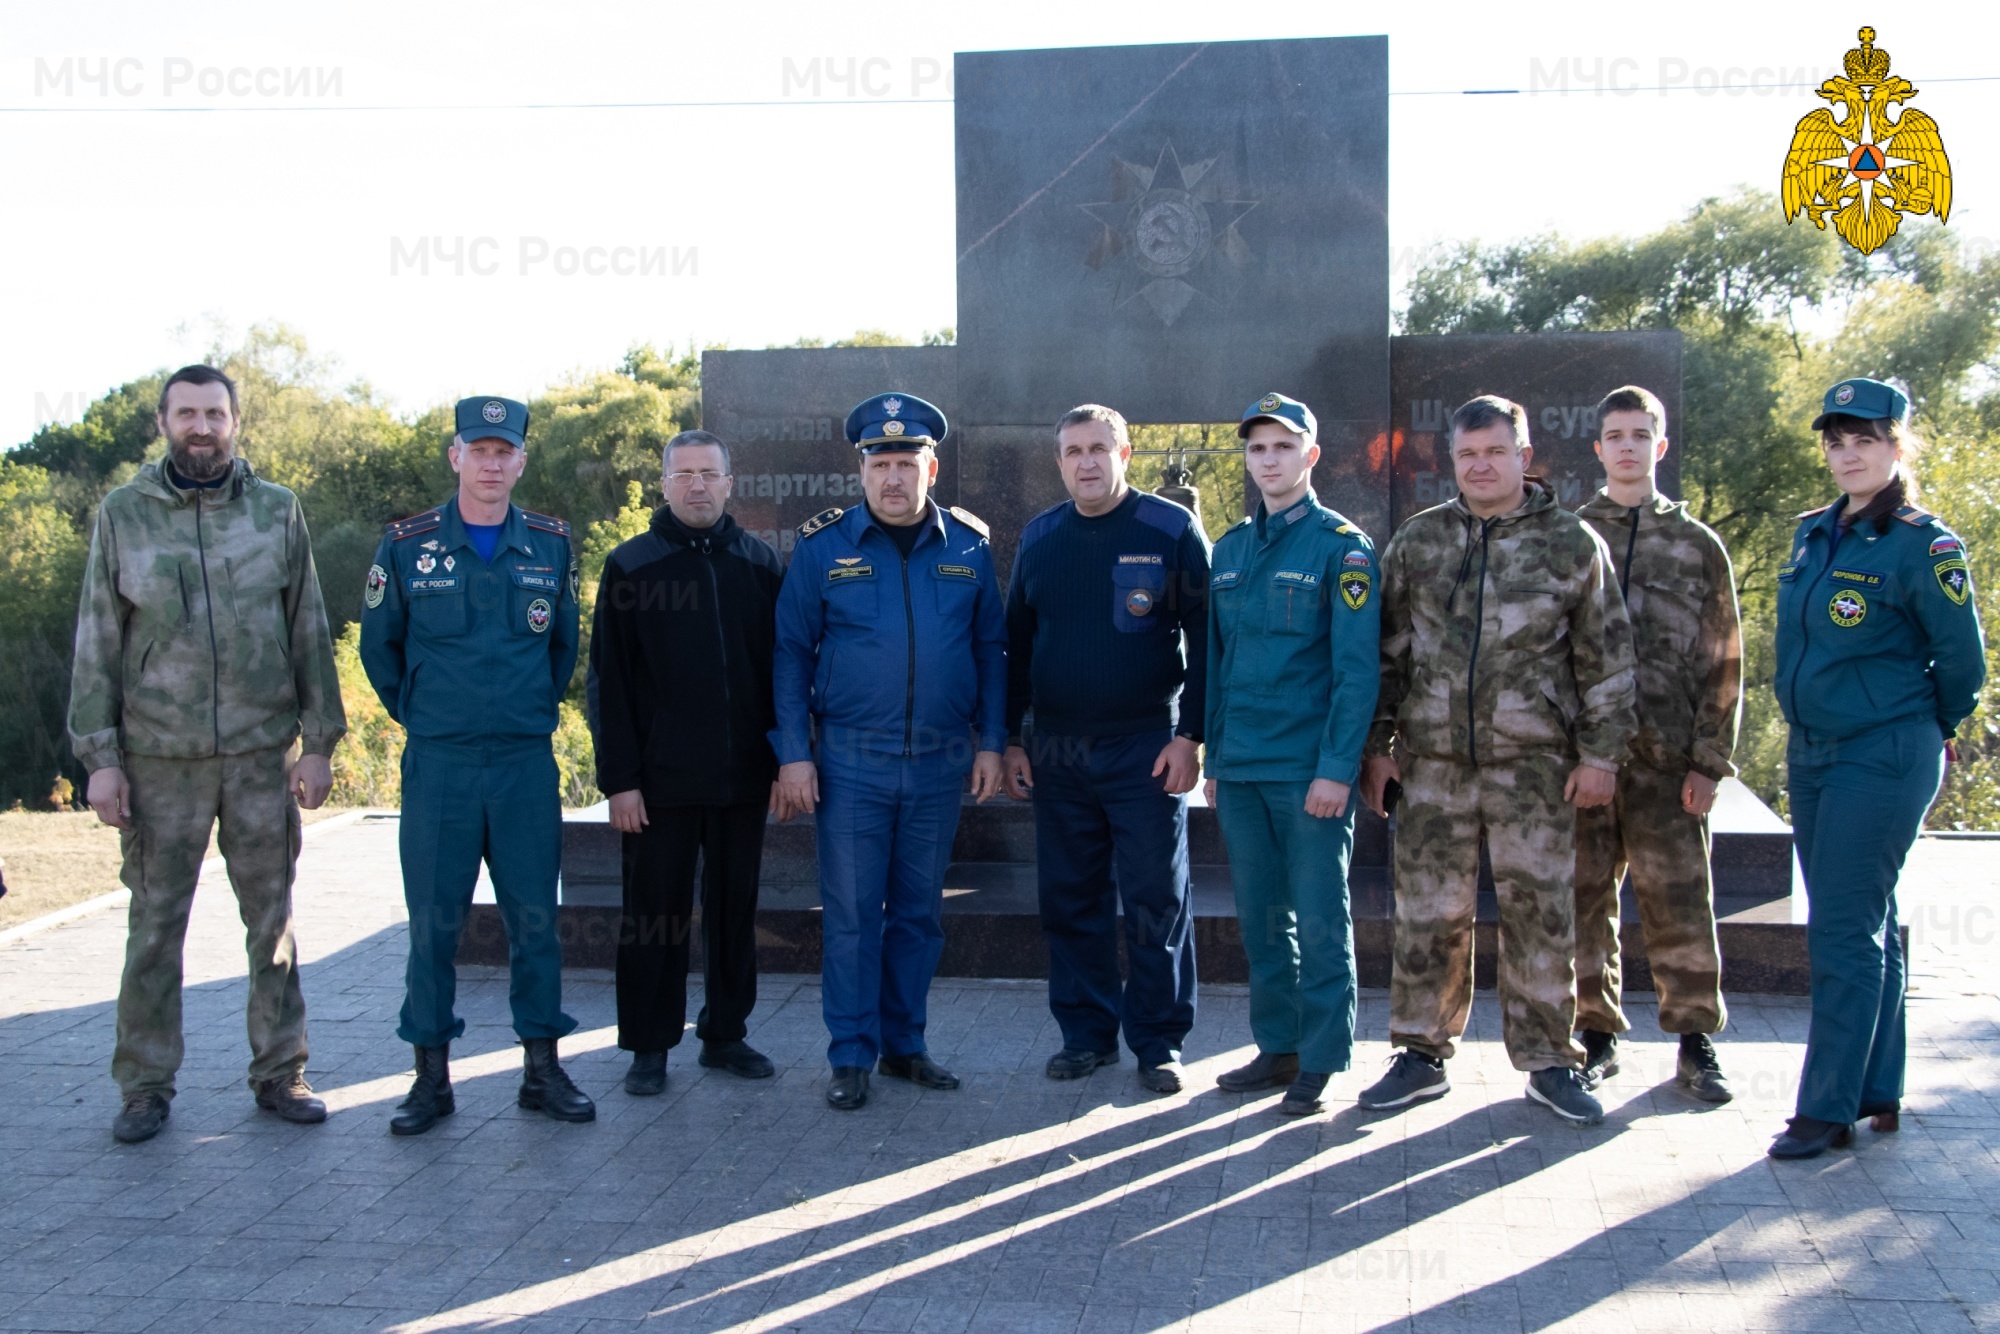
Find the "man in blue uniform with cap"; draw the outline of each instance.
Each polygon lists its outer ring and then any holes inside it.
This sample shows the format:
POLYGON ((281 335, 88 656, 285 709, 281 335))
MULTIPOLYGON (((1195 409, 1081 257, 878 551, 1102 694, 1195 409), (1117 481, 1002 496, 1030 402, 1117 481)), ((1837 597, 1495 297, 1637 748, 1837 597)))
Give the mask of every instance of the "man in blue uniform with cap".
POLYGON ((929 499, 948 422, 937 408, 913 395, 887 392, 859 404, 847 418, 844 434, 860 452, 865 506, 826 511, 805 523, 778 598, 775 679, 780 816, 815 811, 823 932, 823 1013, 830 1035, 829 1106, 856 1110, 868 1100, 870 1067, 929 1089, 957 1089, 958 1078, 929 1058, 925 1047, 926 995, 943 946, 942 893, 968 768, 979 801, 999 792, 1006 689, 1004 613, 984 523, 964 510, 941 508, 929 499))
POLYGON ((454 1013, 456 949, 483 858, 509 938, 512 1016, 526 1053, 519 1105, 565 1121, 593 1121, 596 1109, 560 1068, 555 1042, 577 1025, 561 1008, 561 950, 555 931, 561 828, 558 776, 550 741, 578 654, 577 564, 566 522, 515 508, 508 499, 525 466, 526 405, 500 397, 460 400, 449 458, 459 480, 458 494, 440 506, 389 526, 366 579, 361 638, 363 667, 387 711, 409 732, 402 763, 401 861, 410 922, 406 994, 397 1034, 415 1047, 416 1079, 390 1128, 397 1135, 419 1134, 456 1109, 448 1071, 449 1043, 465 1029, 454 1013))

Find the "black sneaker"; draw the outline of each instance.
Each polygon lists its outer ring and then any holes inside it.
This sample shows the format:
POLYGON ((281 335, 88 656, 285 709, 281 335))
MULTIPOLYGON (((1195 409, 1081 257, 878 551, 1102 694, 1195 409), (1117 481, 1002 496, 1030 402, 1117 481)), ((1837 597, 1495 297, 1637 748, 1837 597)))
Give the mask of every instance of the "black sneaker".
POLYGON ((1619 1043, 1618 1036, 1613 1033, 1590 1030, 1584 1030, 1578 1035, 1586 1053, 1586 1060, 1580 1072, 1585 1089, 1592 1089, 1618 1073, 1620 1068, 1618 1055, 1619 1043))
POLYGON ((659 1096, 664 1092, 668 1081, 667 1052, 662 1050, 654 1052, 634 1052, 630 1068, 624 1078, 623 1087, 628 1096, 642 1097, 659 1096))
POLYGON ((1395 1055, 1385 1076, 1360 1094, 1357 1101, 1362 1108, 1370 1110, 1391 1110, 1442 1096, 1450 1089, 1443 1062, 1404 1047, 1395 1055))
POLYGON ((1045 1075, 1052 1080, 1068 1080, 1086 1077, 1100 1067, 1118 1062, 1121 1056, 1117 1050, 1103 1051, 1065 1047, 1049 1059, 1045 1067, 1045 1075))
POLYGON ((1686 1034, 1681 1037, 1675 1081, 1696 1099, 1713 1104, 1729 1103, 1733 1098, 1733 1092, 1719 1067, 1719 1062, 1710 1037, 1702 1034, 1686 1034))
POLYGON ((769 1058, 740 1039, 721 1043, 703 1043, 697 1062, 703 1067, 723 1070, 744 1079, 761 1079, 775 1076, 775 1066, 769 1058))
POLYGON ((1586 1089, 1580 1072, 1569 1067, 1555 1066, 1536 1071, 1531 1074, 1526 1091, 1528 1098, 1545 1106, 1567 1121, 1583 1125, 1597 1125, 1603 1120, 1603 1105, 1586 1089))
POLYGON ((170 1114, 170 1100, 156 1091, 128 1096, 125 1100, 120 1114, 114 1119, 113 1132, 115 1139, 122 1143, 138 1143, 151 1139, 159 1133, 170 1114))

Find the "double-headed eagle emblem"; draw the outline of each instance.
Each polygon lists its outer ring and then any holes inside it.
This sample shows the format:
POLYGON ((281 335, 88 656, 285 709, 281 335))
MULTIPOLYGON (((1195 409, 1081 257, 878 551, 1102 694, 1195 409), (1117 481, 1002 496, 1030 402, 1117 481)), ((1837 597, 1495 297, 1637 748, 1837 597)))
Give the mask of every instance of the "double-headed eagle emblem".
POLYGON ((1891 119, 1890 110, 1918 92, 1908 80, 1890 74, 1890 54, 1874 46, 1875 29, 1865 26, 1858 31, 1860 46, 1845 53, 1844 75, 1827 79, 1818 90, 1818 97, 1845 107, 1845 118, 1836 120, 1830 108, 1816 109, 1798 122, 1783 168, 1780 199, 1788 222, 1804 212, 1823 230, 1831 217, 1835 231, 1863 254, 1872 253, 1897 232, 1902 214, 1935 213, 1940 223, 1947 221, 1951 200, 1950 168, 1937 122, 1913 106, 1891 119))

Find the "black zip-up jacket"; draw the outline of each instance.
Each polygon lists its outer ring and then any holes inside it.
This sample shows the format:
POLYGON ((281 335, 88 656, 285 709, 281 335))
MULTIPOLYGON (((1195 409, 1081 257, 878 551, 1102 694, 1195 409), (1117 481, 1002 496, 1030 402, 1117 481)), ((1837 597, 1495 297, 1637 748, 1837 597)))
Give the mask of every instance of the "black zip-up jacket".
POLYGON ((708 529, 688 528, 663 507, 655 513, 649 531, 619 545, 606 560, 596 606, 587 682, 590 722, 596 748, 598 787, 608 795, 638 788, 649 805, 733 805, 766 802, 778 766, 767 735, 775 724, 772 696, 775 608, 783 571, 776 551, 725 515, 708 529))

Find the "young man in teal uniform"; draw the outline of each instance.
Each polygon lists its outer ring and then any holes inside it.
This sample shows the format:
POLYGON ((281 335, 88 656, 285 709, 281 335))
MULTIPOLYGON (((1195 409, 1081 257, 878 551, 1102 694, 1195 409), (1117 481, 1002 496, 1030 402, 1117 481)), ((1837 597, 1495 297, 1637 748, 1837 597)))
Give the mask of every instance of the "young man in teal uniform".
POLYGON ((519 1105, 565 1121, 593 1121, 596 1111, 558 1064, 556 1040, 577 1025, 561 1008, 561 949, 555 931, 562 826, 558 779, 550 738, 579 653, 577 566, 566 522, 513 507, 509 498, 524 469, 528 408, 512 400, 482 396, 458 402, 450 461, 459 478, 458 495, 433 509, 389 526, 367 577, 361 635, 362 665, 387 711, 409 731, 402 763, 401 861, 411 928, 407 988, 397 1035, 415 1047, 416 1081, 390 1126, 395 1135, 419 1134, 456 1109, 448 1071, 449 1043, 465 1029, 454 1013, 456 949, 483 859, 488 864, 509 941, 513 1022, 526 1053, 519 1105))
POLYGON ((1290 1085, 1279 1109, 1294 1116, 1317 1112, 1329 1077, 1350 1067, 1356 1011, 1354 947, 1347 881, 1354 820, 1353 791, 1379 688, 1378 572, 1371 542, 1357 527, 1317 502, 1309 476, 1320 455, 1314 415, 1302 402, 1271 392, 1248 408, 1239 427, 1248 471, 1261 496, 1257 510, 1218 540, 1212 560, 1207 708, 1206 792, 1227 841, 1241 937, 1250 964, 1251 1024, 1259 1054, 1248 1064, 1217 1077, 1223 1089, 1241 1093, 1290 1085))

